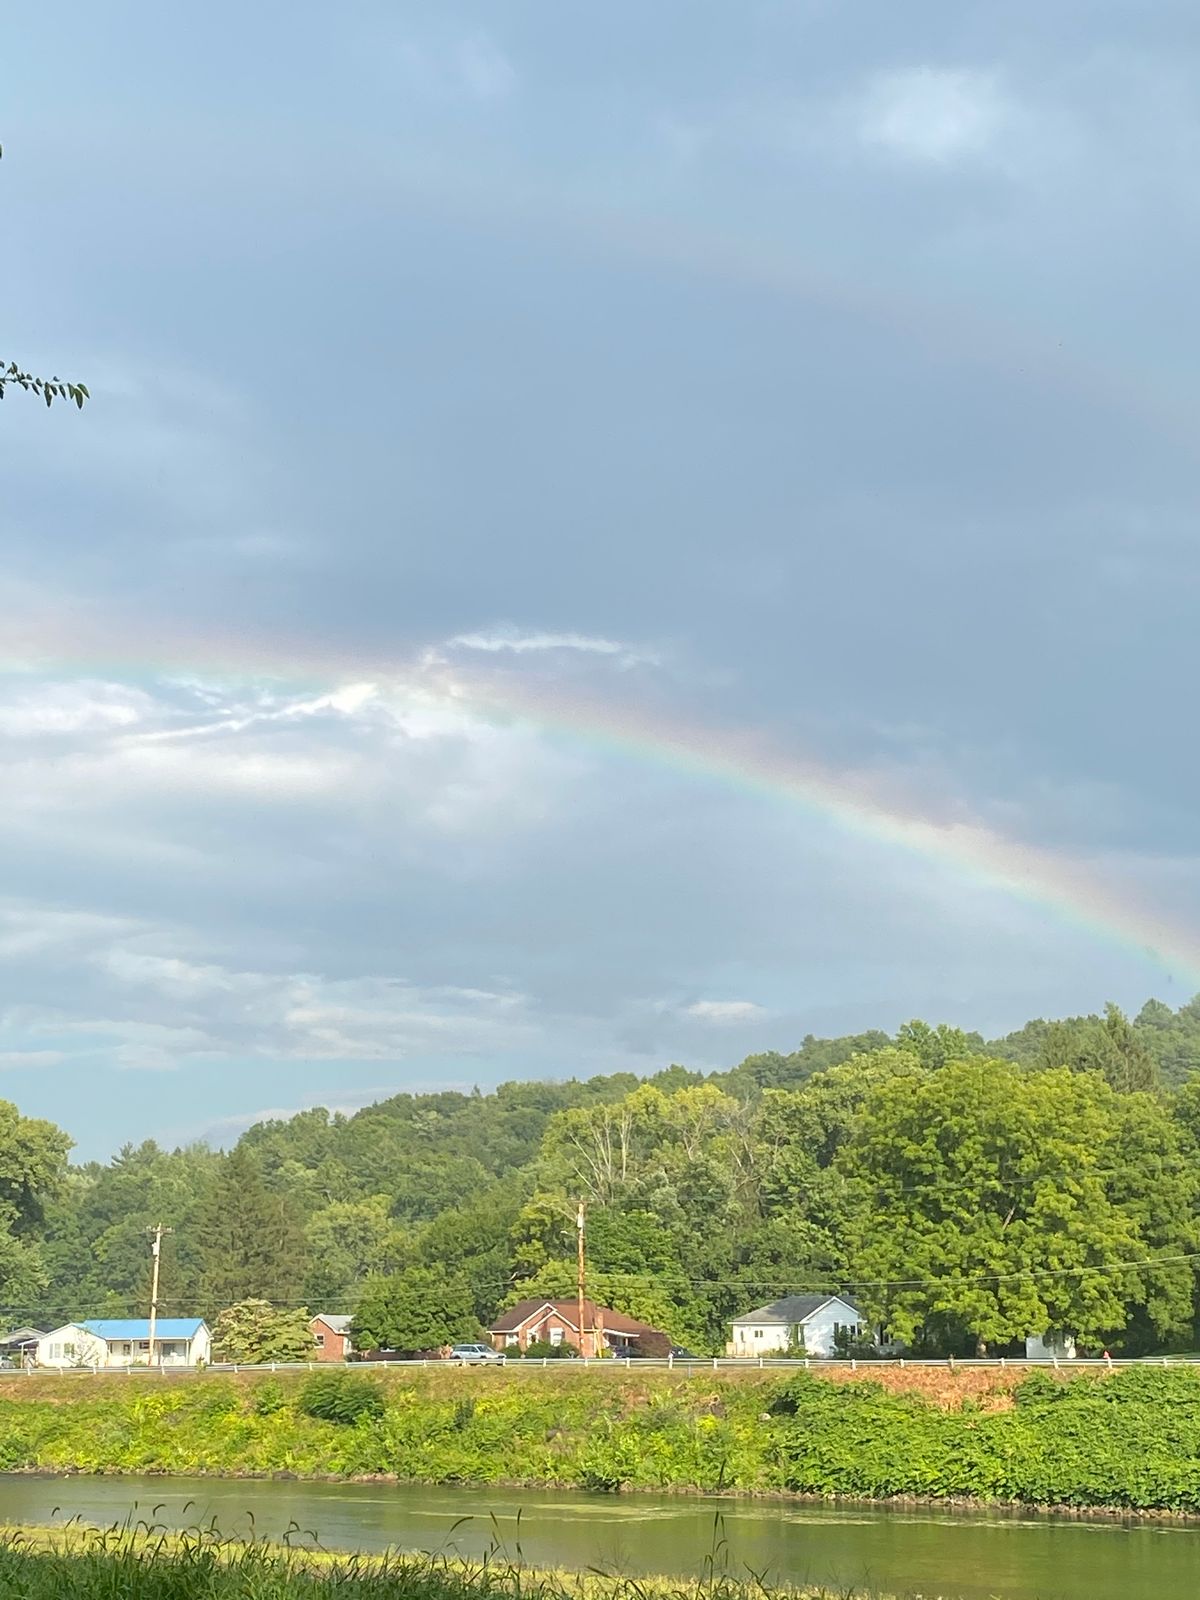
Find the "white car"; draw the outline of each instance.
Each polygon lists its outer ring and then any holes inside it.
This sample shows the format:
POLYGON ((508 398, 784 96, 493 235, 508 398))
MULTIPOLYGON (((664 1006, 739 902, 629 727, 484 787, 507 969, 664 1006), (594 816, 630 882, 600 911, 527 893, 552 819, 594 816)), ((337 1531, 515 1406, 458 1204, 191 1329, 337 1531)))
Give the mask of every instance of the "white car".
POLYGON ((464 1364, 479 1363, 503 1363, 505 1359, 503 1354, 484 1344, 478 1343, 455 1344, 451 1350, 450 1360, 464 1364))

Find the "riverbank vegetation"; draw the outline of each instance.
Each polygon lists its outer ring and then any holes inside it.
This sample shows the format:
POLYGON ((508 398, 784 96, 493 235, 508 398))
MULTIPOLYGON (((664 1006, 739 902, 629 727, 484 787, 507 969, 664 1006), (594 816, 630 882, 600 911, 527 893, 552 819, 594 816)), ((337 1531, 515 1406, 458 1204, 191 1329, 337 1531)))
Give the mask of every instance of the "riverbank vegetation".
MULTIPOLYGON (((345 1555, 288 1546, 225 1540, 212 1528, 177 1535, 144 1524, 98 1531, 73 1525, 61 1530, 11 1529, 0 1535, 0 1600, 193 1600, 202 1595, 208 1600, 773 1600, 835 1600, 826 1589, 794 1590, 727 1573, 711 1558, 702 1574, 690 1580, 537 1570, 525 1566, 518 1555, 498 1547, 485 1561, 468 1562, 427 1555, 389 1554, 382 1556, 345 1555)), ((839 1590, 837 1600, 850 1600, 845 1590, 839 1590)))
POLYGON ((393 1478, 420 1483, 498 1483, 605 1490, 642 1489, 900 1499, 917 1498, 1200 1513, 1200 1371, 1144 1367, 1066 1375, 995 1370, 954 1373, 889 1372, 886 1382, 867 1376, 796 1375, 586 1371, 565 1363, 535 1374, 445 1370, 379 1379, 359 1374, 261 1377, 13 1379, 0 1394, 0 1470, 393 1478))
MULTIPOLYGON (((304 1336, 300 1308, 358 1314, 358 1344, 421 1349, 476 1336, 503 1305, 532 1294, 573 1295, 576 1197, 588 1200, 589 1292, 699 1352, 722 1350, 731 1317, 789 1291, 838 1288, 855 1293, 869 1318, 919 1355, 1020 1349, 1026 1334, 1064 1333, 1098 1352, 1195 1347, 1196 1256, 1200 1240, 1200 1000, 1175 1011, 1151 1001, 1132 1022, 1112 1007, 1103 1016, 1034 1023, 999 1041, 923 1023, 831 1040, 807 1039, 794 1053, 753 1055, 731 1071, 702 1074, 675 1065, 645 1081, 626 1073, 582 1082, 505 1084, 491 1094, 400 1095, 347 1117, 318 1110, 251 1128, 230 1152, 127 1147, 110 1165, 67 1169, 65 1135, 7 1111, 0 1119, 0 1154, 6 1175, 0 1220, 0 1298, 13 1322, 47 1327, 86 1315, 144 1314, 148 1285, 147 1224, 166 1220, 161 1310, 210 1317, 257 1296, 284 1318, 275 1338, 251 1340, 246 1359, 304 1336)), ((240 1348, 238 1326, 222 1327, 222 1349, 240 1348)))

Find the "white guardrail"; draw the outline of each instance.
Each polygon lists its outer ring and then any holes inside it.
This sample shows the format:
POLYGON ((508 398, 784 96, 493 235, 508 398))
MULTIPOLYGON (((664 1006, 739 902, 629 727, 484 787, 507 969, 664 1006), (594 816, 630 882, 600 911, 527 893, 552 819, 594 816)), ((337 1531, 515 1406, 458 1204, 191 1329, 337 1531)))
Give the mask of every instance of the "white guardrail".
POLYGON ((327 1371, 336 1366, 342 1370, 369 1371, 478 1368, 487 1371, 503 1370, 521 1373, 646 1370, 650 1367, 690 1374, 711 1371, 851 1371, 864 1372, 918 1368, 956 1371, 962 1369, 1109 1369, 1145 1366, 1186 1366, 1200 1364, 1200 1356, 1036 1358, 840 1358, 696 1357, 535 1358, 492 1361, 461 1361, 437 1358, 371 1361, 329 1362, 212 1363, 199 1368, 179 1365, 107 1367, 85 1366, 65 1368, 36 1367, 11 1370, 11 1376, 46 1377, 94 1376, 99 1373, 164 1377, 194 1377, 214 1373, 274 1373, 327 1371))

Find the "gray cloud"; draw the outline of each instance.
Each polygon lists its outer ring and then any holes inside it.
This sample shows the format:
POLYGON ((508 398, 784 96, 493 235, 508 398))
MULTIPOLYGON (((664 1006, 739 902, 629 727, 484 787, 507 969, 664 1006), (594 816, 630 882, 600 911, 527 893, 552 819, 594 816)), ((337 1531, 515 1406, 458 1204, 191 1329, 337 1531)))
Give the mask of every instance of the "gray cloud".
POLYGON ((30 24, 15 48, 3 178, 9 229, 39 246, 12 256, 7 297, 13 353, 91 383, 95 401, 80 416, 5 404, 4 607, 8 673, 0 683, 2 1064, 21 1103, 88 1128, 97 1148, 143 1128, 235 1127, 262 1106, 287 1107, 403 1086, 688 1061, 712 1065, 819 1030, 894 1024, 913 1010, 991 1028, 1192 983, 1139 949, 706 771, 701 755, 644 731, 677 726, 811 760, 936 817, 966 818, 1076 860, 1186 929, 1199 918, 1190 687, 1196 675, 1193 247, 1200 32, 1190 8, 752 5, 700 24, 685 1, 609 7, 604 22, 529 5, 360 7, 352 22, 300 3, 285 30, 220 0, 198 27, 138 4, 114 22, 79 4, 30 24))

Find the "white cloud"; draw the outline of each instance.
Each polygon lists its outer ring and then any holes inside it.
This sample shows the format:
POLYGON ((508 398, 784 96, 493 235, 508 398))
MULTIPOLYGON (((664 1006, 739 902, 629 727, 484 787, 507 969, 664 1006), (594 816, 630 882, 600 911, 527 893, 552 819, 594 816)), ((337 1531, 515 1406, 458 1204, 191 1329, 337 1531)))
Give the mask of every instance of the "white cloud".
POLYGON ((9 683, 0 699, 0 737, 21 738, 132 728, 150 716, 156 708, 153 699, 141 690, 123 685, 81 680, 67 683, 42 682, 30 687, 9 683))
POLYGON ((0 1051, 0 1072, 10 1070, 27 1070, 55 1066, 68 1059, 63 1051, 46 1049, 44 1050, 10 1050, 0 1051))
POLYGON ((175 999, 197 999, 221 992, 228 992, 237 987, 235 976, 219 966, 184 961, 178 958, 154 955, 119 946, 106 950, 98 959, 98 964, 117 981, 125 984, 150 988, 175 999))
POLYGON ((701 1000, 684 1007, 685 1014, 698 1020, 720 1025, 748 1022, 764 1017, 766 1013, 765 1009, 752 1001, 744 1000, 701 1000))
MULTIPOLYGON (((27 1016, 24 1024, 31 1032, 42 1031, 64 1036, 74 1036, 84 1041, 76 1055, 94 1059, 100 1055, 122 1070, 164 1072, 176 1070, 185 1059, 197 1057, 211 1058, 217 1053, 215 1040, 202 1028, 141 1019, 131 1020, 101 1017, 66 1019, 59 1015, 47 1015, 41 1021, 27 1016)), ((64 1061, 73 1053, 64 1051, 64 1061)))
POLYGON ((1013 119, 1016 112, 993 74, 972 70, 924 66, 878 73, 870 82, 855 107, 858 139, 864 145, 910 161, 941 166, 986 154, 1013 119))
POLYGON ((565 650, 618 659, 622 665, 645 664, 658 664, 659 658, 655 655, 610 638, 573 632, 537 631, 522 633, 516 630, 503 629, 491 631, 480 630, 456 635, 445 642, 447 647, 494 654, 509 653, 517 655, 538 654, 565 650))

